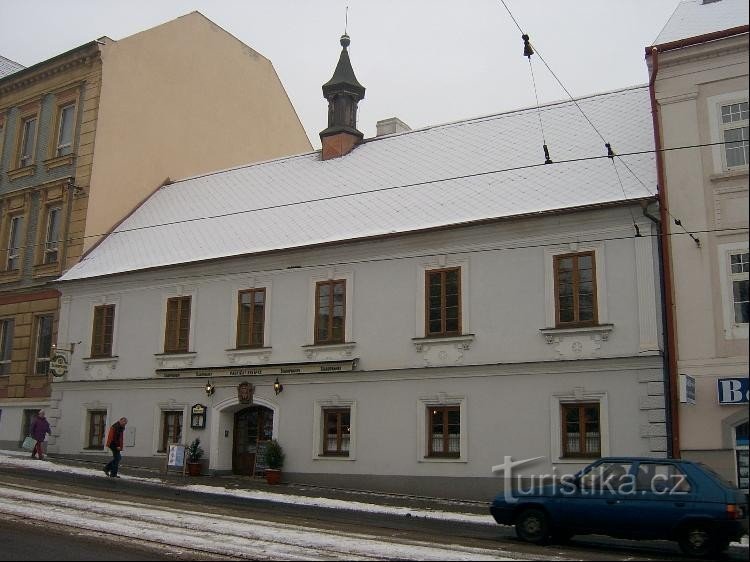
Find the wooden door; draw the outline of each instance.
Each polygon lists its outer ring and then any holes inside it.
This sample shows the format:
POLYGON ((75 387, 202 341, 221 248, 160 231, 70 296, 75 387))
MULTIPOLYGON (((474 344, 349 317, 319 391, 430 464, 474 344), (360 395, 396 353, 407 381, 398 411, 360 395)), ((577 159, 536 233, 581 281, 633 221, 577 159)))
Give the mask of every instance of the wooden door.
POLYGON ((252 475, 255 462, 255 456, 258 441, 263 441, 272 439, 273 419, 273 410, 262 406, 252 406, 236 412, 234 420, 233 467, 233 474, 252 475))

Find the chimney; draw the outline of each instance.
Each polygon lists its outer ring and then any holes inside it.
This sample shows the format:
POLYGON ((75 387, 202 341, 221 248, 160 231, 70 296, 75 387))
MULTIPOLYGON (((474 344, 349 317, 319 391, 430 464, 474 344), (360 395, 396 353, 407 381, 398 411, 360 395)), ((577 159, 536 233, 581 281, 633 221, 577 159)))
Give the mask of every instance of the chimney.
POLYGON ((365 88, 357 81, 352 68, 347 49, 350 43, 349 35, 344 34, 341 38, 342 51, 332 78, 322 86, 324 96, 328 101, 328 127, 320 133, 323 160, 343 156, 350 152, 363 138, 363 134, 356 128, 357 114, 357 104, 365 96, 365 88))
POLYGON ((397 117, 394 117, 378 121, 376 125, 377 129, 377 137, 381 136, 404 132, 411 131, 411 128, 397 117))

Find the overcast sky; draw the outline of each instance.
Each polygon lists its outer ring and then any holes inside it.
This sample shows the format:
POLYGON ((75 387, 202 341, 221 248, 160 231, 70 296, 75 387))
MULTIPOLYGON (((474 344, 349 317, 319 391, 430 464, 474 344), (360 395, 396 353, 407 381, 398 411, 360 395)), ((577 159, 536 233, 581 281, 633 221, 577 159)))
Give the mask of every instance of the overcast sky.
MULTIPOLYGON (((416 128, 535 105, 536 101, 519 31, 500 0, 0 0, 0 54, 27 67, 104 35, 117 40, 196 10, 271 60, 315 148, 320 146, 318 133, 326 127, 327 107, 320 87, 332 76, 340 51, 339 38, 344 30, 347 5, 351 60, 359 82, 367 88, 359 110, 359 129, 368 137, 375 136, 376 121, 395 116, 416 128)), ((648 82, 643 48, 652 44, 680 0, 504 0, 518 23, 567 89, 576 97, 648 82)), ((563 99, 567 97, 537 56, 532 58, 540 102, 563 99)))

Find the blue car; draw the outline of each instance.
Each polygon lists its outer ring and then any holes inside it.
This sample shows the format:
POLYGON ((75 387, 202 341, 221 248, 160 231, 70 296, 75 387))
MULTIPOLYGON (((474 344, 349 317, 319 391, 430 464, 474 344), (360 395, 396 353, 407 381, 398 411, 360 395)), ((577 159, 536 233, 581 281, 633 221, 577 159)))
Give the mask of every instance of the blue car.
POLYGON ((551 479, 524 478, 517 488, 498 494, 491 505, 490 512, 499 525, 514 525, 519 539, 538 544, 566 540, 577 534, 599 534, 631 539, 664 539, 677 541, 684 554, 696 557, 715 555, 727 549, 731 541, 739 540, 748 530, 748 497, 734 485, 724 480, 709 468, 699 463, 675 459, 613 457, 600 459, 574 475, 551 479))

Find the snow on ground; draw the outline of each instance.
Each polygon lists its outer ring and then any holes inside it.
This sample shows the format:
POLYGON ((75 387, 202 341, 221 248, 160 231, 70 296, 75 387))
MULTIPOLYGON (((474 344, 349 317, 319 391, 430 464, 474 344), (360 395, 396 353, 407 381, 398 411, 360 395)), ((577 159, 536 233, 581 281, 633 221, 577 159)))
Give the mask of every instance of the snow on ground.
POLYGON ((161 507, 157 508, 129 501, 102 501, 95 497, 68 494, 64 497, 47 492, 0 488, 0 512, 20 517, 27 517, 57 525, 62 524, 81 529, 154 542, 164 545, 198 550, 233 557, 260 559, 303 560, 363 560, 378 559, 439 560, 515 560, 501 550, 465 547, 458 545, 440 545, 334 530, 318 530, 303 526, 252 520, 224 515, 161 507))
MULTIPOLYGON (((218 494, 237 497, 333 509, 341 509, 399 516, 409 515, 416 517, 485 525, 497 525, 490 515, 482 515, 433 510, 423 510, 404 507, 398 507, 319 497, 311 497, 254 490, 230 489, 219 486, 199 485, 172 485, 158 478, 151 478, 122 475, 122 479, 167 486, 202 493, 218 494)), ((76 467, 31 459, 26 452, 0 450, 0 464, 90 476, 107 478, 100 469, 76 467)), ((744 536, 741 542, 732 543, 733 546, 748 547, 748 537, 744 536)), ((289 530, 290 536, 297 536, 300 530, 289 530)), ((406 557, 400 549, 397 555, 402 558, 406 557)), ((209 517, 205 514, 196 514, 198 518, 209 517)), ((456 559, 455 554, 452 550, 450 559, 456 559)), ((477 552, 469 557, 476 560, 477 552)), ((348 545, 349 549, 342 552, 353 552, 348 545)), ((441 556, 445 557, 447 552, 443 551, 441 556)), ((138 508, 138 513, 142 512, 143 508, 138 508)), ((291 555, 287 552, 284 556, 291 555)))
MULTIPOLYGON (((425 560, 515 560, 528 558, 499 547, 495 549, 474 548, 458 545, 438 544, 333 530, 318 530, 303 526, 247 519, 224 515, 153 506, 127 500, 105 501, 88 495, 72 494, 59 495, 51 491, 22 486, 0 487, 0 513, 101 533, 212 553, 230 557, 291 560, 339 560, 402 559, 425 560)), ((362 503, 244 490, 230 490, 218 487, 189 485, 178 488, 258 499, 299 503, 324 507, 401 515, 425 516, 458 515, 457 520, 484 523, 487 518, 465 514, 442 514, 362 503)), ((11 451, 0 451, 0 464, 106 478, 100 469, 81 468, 34 460, 11 451)), ((173 487, 158 479, 122 476, 123 480, 138 481, 173 487)))
MULTIPOLYGON (((252 490, 230 489, 219 486, 199 485, 185 485, 173 486, 158 478, 151 478, 121 475, 121 479, 174 487, 184 490, 283 503, 335 509, 341 509, 399 516, 411 516, 476 524, 497 525, 489 514, 484 515, 426 510, 389 506, 321 497, 312 497, 252 490)), ((28 467, 36 469, 107 478, 100 468, 96 469, 70 466, 31 459, 27 454, 14 451, 0 450, 0 464, 28 467)))

